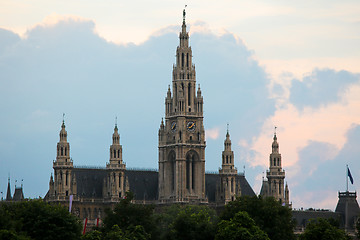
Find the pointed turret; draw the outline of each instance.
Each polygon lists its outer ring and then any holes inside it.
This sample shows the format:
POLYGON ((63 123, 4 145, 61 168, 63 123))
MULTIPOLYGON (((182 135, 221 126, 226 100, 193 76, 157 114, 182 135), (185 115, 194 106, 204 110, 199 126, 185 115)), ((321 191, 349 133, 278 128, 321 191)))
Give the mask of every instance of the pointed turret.
POLYGON ((10 180, 10 176, 8 179, 8 185, 7 190, 6 201, 11 201, 12 199, 11 193, 10 180))
POLYGON ((279 153, 279 145, 277 141, 277 137, 275 132, 274 134, 272 146, 272 153, 279 153))
POLYGON ((289 190, 287 182, 286 181, 285 190, 285 204, 286 206, 290 206, 289 201, 289 190))
POLYGON ((110 164, 122 164, 122 147, 120 144, 120 136, 118 132, 118 129, 117 124, 115 124, 113 136, 112 134, 112 144, 110 147, 110 164))
POLYGON ((59 135, 60 139, 57 145, 57 155, 56 162, 60 163, 69 162, 70 162, 70 146, 68 142, 67 141, 67 132, 65 128, 65 124, 64 119, 63 119, 60 132, 59 135))
POLYGON ((224 141, 224 150, 222 153, 222 170, 228 170, 235 169, 234 166, 234 154, 231 148, 231 143, 230 136, 228 128, 227 130, 226 137, 224 141))

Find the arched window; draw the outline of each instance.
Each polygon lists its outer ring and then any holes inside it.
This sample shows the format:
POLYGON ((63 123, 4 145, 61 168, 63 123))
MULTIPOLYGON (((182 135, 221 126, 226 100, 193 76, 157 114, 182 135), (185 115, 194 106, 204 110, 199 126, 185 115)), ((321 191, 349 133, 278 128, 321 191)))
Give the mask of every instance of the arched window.
POLYGON ((63 147, 61 147, 61 156, 63 156, 63 147))
POLYGON ((118 158, 120 158, 120 150, 118 150, 118 158))
POLYGON ((66 187, 68 184, 68 172, 66 170, 66 187))
POLYGON ((189 67, 189 54, 187 52, 186 59, 186 66, 189 67))
POLYGON ((65 147, 65 156, 67 156, 67 147, 65 147))
POLYGON ((226 156, 226 162, 228 165, 228 156, 226 156))
POLYGON ((279 194, 281 194, 281 182, 279 182, 279 194))
POLYGON ((116 150, 113 150, 113 158, 116 158, 116 150))
POLYGON ((184 67, 184 53, 182 53, 181 66, 184 67))

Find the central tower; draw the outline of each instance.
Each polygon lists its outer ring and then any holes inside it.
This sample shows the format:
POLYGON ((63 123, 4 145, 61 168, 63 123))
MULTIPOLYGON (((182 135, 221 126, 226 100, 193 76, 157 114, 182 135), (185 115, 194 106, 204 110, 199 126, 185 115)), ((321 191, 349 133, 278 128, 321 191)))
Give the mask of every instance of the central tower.
POLYGON ((192 51, 189 45, 189 35, 186 29, 185 17, 186 13, 184 9, 183 14, 182 30, 179 35, 180 43, 176 51, 176 64, 173 65, 173 69, 172 92, 169 86, 165 103, 165 123, 162 119, 159 131, 159 203, 176 202, 191 202, 196 203, 207 202, 205 195, 205 133, 203 123, 203 99, 201 95, 200 85, 196 93, 196 82, 195 65, 192 64, 192 51))

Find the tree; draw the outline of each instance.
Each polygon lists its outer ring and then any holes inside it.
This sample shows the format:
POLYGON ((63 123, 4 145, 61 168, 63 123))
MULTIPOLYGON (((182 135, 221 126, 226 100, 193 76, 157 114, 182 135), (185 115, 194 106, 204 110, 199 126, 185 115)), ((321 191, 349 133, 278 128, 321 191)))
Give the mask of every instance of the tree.
POLYGON ((306 227, 304 233, 300 235, 299 239, 302 240, 346 240, 350 239, 343 230, 341 230, 337 227, 333 225, 331 221, 321 218, 319 218, 315 220, 311 220, 306 227))
POLYGON ((1 234, 9 234, 14 235, 22 239, 29 237, 32 239, 65 239, 69 240, 74 239, 80 239, 81 233, 81 224, 78 218, 67 211, 67 209, 59 205, 52 205, 40 200, 33 200, 29 201, 12 203, 4 203, 0 205, 0 214, 7 222, 1 222, 0 226, 1 234))
POLYGON ((154 216, 154 205, 149 205, 135 204, 131 203, 134 195, 130 192, 126 192, 126 198, 121 200, 115 207, 114 210, 108 209, 105 210, 106 216, 103 221, 103 226, 102 231, 106 234, 113 231, 113 226, 117 225, 120 230, 127 236, 133 234, 139 234, 146 237, 145 239, 154 239, 158 236, 157 229, 157 222, 154 216))
POLYGON ((292 217, 291 209, 285 206, 281 206, 281 204, 272 197, 262 198, 261 196, 257 197, 251 197, 245 196, 238 198, 234 201, 228 203, 222 213, 220 218, 223 220, 229 220, 235 216, 239 211, 244 211, 248 213, 251 218, 255 221, 256 225, 260 227, 268 236, 271 240, 291 240, 296 238, 293 232, 295 224, 292 217))
POLYGON ((218 226, 218 230, 216 235, 215 240, 235 240, 239 239, 244 240, 269 240, 267 234, 263 231, 256 225, 254 220, 249 217, 248 213, 244 212, 237 212, 234 217, 229 220, 223 220, 219 222, 218 226))
MULTIPOLYGON (((178 239, 198 240, 207 239, 214 239, 216 228, 217 219, 215 211, 211 209, 206 206, 175 206, 167 209, 174 214, 173 217, 168 218, 169 221, 167 227, 165 224, 165 231, 167 231, 165 238, 177 240, 178 239)), ((166 216, 166 212, 164 215, 166 216)))

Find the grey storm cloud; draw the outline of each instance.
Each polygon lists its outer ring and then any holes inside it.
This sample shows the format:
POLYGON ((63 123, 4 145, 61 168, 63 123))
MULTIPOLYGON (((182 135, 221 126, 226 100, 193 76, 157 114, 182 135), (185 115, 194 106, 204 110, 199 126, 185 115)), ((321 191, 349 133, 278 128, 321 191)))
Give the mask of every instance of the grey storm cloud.
MULTIPOLYGON (((347 141, 338 153, 334 154, 337 148, 333 145, 323 142, 310 141, 306 147, 302 148, 299 152, 299 160, 296 166, 299 170, 297 175, 291 177, 293 182, 298 182, 299 184, 291 189, 292 192, 300 193, 301 192, 316 192, 326 189, 334 192, 334 198, 336 198, 336 191, 344 191, 346 188, 346 164, 348 164, 352 173, 354 180, 354 186, 350 186, 350 190, 353 191, 354 187, 359 185, 360 181, 360 150, 358 146, 360 139, 360 125, 354 123, 349 129, 346 134, 347 141)), ((321 196, 317 196, 318 201, 323 200, 321 196)))
MULTIPOLYGON (((40 25, 28 31, 25 39, 5 30, 0 30, 0 110, 3 114, 0 120, 1 132, 0 142, 1 186, 5 185, 8 172, 14 177, 25 181, 25 196, 45 196, 52 167, 63 111, 71 149, 71 155, 76 165, 92 165, 105 166, 116 115, 124 153, 123 157, 128 167, 140 167, 157 168, 157 135, 160 122, 164 114, 164 100, 168 86, 171 82, 171 72, 179 36, 172 31, 166 31, 149 37, 144 43, 137 45, 133 44, 119 45, 107 41, 94 33, 94 23, 90 21, 77 21, 70 19, 50 26, 40 25), (32 171, 27 169, 36 169, 36 174, 32 171)), ((209 33, 194 32, 190 37, 197 74, 197 83, 201 84, 204 101, 205 128, 223 126, 223 132, 217 140, 208 141, 206 170, 216 170, 221 164, 220 158, 225 135, 226 123, 230 122, 231 136, 236 150, 236 140, 243 138, 249 141, 260 132, 263 121, 275 112, 275 102, 268 97, 267 86, 269 82, 265 72, 252 57, 253 53, 239 40, 230 34, 219 36, 209 33)))
POLYGON ((336 71, 331 69, 317 69, 310 74, 311 75, 304 77, 301 81, 295 78, 292 82, 292 85, 290 89, 290 102, 294 104, 297 108, 301 110, 307 107, 317 108, 340 101, 342 96, 346 91, 351 84, 358 83, 360 82, 360 75, 349 72, 344 70, 340 71, 336 71))

